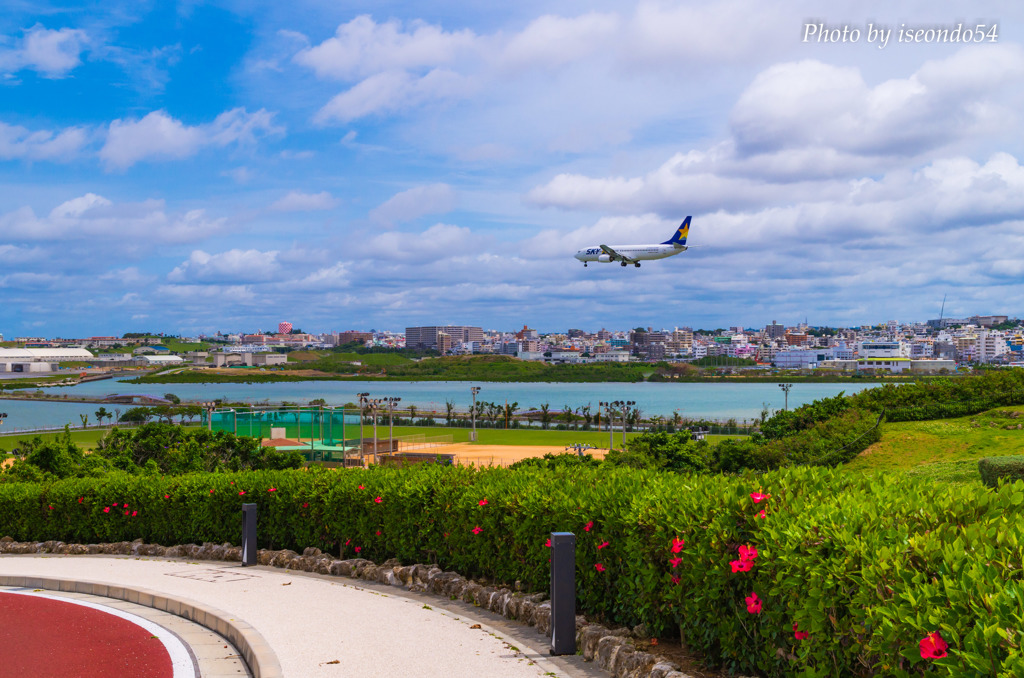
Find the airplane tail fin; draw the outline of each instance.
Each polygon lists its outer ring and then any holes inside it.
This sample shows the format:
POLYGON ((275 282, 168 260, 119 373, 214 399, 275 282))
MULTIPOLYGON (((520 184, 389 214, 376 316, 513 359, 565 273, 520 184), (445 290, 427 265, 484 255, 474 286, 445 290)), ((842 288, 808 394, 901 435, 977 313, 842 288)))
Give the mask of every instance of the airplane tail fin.
POLYGON ((661 244, 681 245, 685 246, 688 235, 689 228, 690 226, 691 216, 687 216, 670 239, 661 244))

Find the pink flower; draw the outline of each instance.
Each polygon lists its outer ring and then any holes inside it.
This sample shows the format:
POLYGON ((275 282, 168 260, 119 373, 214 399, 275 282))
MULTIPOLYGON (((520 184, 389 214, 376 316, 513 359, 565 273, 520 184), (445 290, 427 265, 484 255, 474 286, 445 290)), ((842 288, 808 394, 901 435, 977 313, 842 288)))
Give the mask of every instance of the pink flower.
POLYGON ((268 489, 268 492, 276 492, 278 488, 272 487, 268 489))
POLYGON ((922 658, 927 659, 937 659, 947 657, 947 652, 948 644, 942 639, 939 630, 929 634, 920 641, 920 653, 922 658))
POLYGON ((109 507, 104 507, 103 512, 105 513, 109 513, 110 511, 110 507, 108 506, 109 507))
POLYGON ((683 562, 682 558, 677 557, 675 558, 669 560, 669 561, 673 568, 676 568, 683 562))
POLYGON ((475 526, 471 531, 476 535, 480 534, 483 530, 480 526, 475 526))
POLYGON ((78 503, 83 503, 84 499, 84 497, 79 497, 78 499, 78 503))
POLYGON ((136 517, 137 515, 137 511, 132 511, 132 517, 136 517))
POLYGON ((361 551, 361 547, 360 546, 356 546, 354 550, 355 550, 356 553, 358 553, 361 551))
POLYGON ((126 516, 130 515, 130 511, 125 509, 124 514, 126 516))
POLYGON ((595 565, 595 569, 599 572, 604 572, 606 568, 600 563, 596 563, 595 565))
POLYGON ((381 531, 379 530, 377 530, 375 534, 377 535, 375 536, 379 536, 381 535, 381 531))
POLYGON ((766 512, 763 508, 758 514, 761 519, 765 519, 766 517, 766 512))
MULTIPOLYGON (((112 507, 117 507, 118 505, 118 503, 112 503, 112 507)), ((212 493, 212 490, 211 491, 212 493)))
POLYGON ((479 506, 483 506, 488 505, 489 502, 485 499, 481 499, 478 503, 479 506))
POLYGON ((550 536, 546 541, 544 545, 546 547, 550 548, 551 546, 551 541, 550 536))
POLYGON ((748 613, 755 614, 760 614, 762 607, 762 602, 757 595, 756 592, 752 592, 749 596, 745 597, 748 613))
POLYGON ((215 490, 214 489, 210 489, 210 491, 209 491, 211 494, 214 493, 215 490))
POLYGON ((741 560, 748 561, 752 561, 757 558, 758 554, 756 547, 750 546, 741 545, 739 548, 739 556, 741 560))
POLYGON ((350 539, 347 539, 344 545, 346 546, 350 545, 351 541, 350 539))
POLYGON ((54 507, 51 505, 49 505, 48 509, 52 511, 53 509, 54 511, 54 507))
POLYGON ((234 485, 235 484, 234 481, 230 481, 230 485, 234 485))
POLYGON ((751 561, 743 560, 738 560, 734 561, 731 561, 732 573, 740 572, 746 572, 751 570, 753 564, 751 561))
POLYGON ((584 527, 584 530, 588 532, 593 528, 593 521, 591 520, 592 521, 588 521, 584 527))
POLYGON ((679 576, 673 575, 671 578, 672 583, 677 585, 681 583, 681 579, 679 576))
POLYGON ((165 499, 169 499, 169 494, 165 494, 164 497, 165 499))
POLYGON ((803 640, 809 638, 809 633, 804 631, 800 631, 798 627, 798 623, 794 623, 793 628, 794 636, 796 640, 803 640))
POLYGON ((608 541, 606 541, 596 547, 598 548, 596 549, 600 550, 610 545, 608 541))
POLYGON ((374 499, 375 503, 379 504, 382 503, 382 497, 380 496, 378 496, 374 499))
POLYGON ((358 490, 362 490, 366 488, 364 486, 360 484, 357 488, 358 490))
POLYGON ((678 537, 673 538, 671 545, 671 553, 678 553, 682 551, 685 544, 685 540, 681 539, 677 536, 678 537))
POLYGON ((122 504, 123 509, 124 508, 128 508, 128 504, 127 503, 123 503, 125 504, 122 504))
POLYGON ((302 508, 308 508, 309 505, 308 502, 302 504, 302 508))
POLYGON ((772 496, 769 494, 763 494, 759 492, 753 492, 750 496, 754 503, 757 504, 764 500, 766 500, 772 496))
POLYGON ((238 494, 241 496, 245 494, 245 492, 244 490, 240 490, 238 494))

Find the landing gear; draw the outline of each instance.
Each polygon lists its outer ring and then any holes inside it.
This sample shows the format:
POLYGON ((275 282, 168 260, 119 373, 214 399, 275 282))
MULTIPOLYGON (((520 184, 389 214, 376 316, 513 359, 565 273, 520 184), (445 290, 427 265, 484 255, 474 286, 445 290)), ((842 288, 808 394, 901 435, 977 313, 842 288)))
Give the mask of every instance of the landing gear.
POLYGON ((627 263, 624 261, 622 261, 620 265, 623 267, 627 266, 627 263))
POLYGON ((635 267, 639 268, 642 265, 639 263, 635 263, 635 267))
POLYGON ((584 267, 587 267, 588 265, 585 261, 584 263, 584 267))

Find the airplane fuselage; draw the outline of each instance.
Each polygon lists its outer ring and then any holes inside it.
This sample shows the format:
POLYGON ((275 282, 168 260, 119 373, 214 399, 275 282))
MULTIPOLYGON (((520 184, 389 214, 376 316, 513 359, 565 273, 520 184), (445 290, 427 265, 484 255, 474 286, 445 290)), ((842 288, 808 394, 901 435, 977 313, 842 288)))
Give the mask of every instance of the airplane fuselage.
MULTIPOLYGON (((685 251, 689 248, 684 245, 648 244, 650 245, 611 245, 610 248, 622 256, 634 261, 654 260, 666 258, 685 251)), ((600 246, 596 246, 580 250, 574 255, 576 259, 582 262, 591 262, 614 263, 622 260, 605 253, 600 246)))

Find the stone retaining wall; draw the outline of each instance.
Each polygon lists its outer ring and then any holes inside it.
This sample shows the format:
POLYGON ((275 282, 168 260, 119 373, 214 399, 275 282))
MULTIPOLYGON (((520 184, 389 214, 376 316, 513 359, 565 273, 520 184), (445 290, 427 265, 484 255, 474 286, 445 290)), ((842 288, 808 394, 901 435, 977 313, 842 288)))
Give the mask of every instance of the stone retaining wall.
MULTIPOLYGON (((551 636, 551 607, 546 594, 531 594, 483 585, 430 564, 402 565, 395 559, 379 565, 364 559, 338 559, 315 548, 307 548, 301 555, 291 550, 258 550, 258 564, 325 575, 350 577, 461 600, 519 622, 533 626, 543 635, 551 636)), ((616 678, 692 678, 681 671, 678 665, 664 658, 639 649, 635 646, 633 633, 627 628, 610 629, 578 615, 576 619, 577 651, 587 661, 596 661, 601 668, 616 678)), ((136 541, 101 544, 68 544, 58 541, 34 542, 15 542, 8 536, 0 539, 0 554, 103 554, 241 562, 241 548, 227 544, 188 544, 168 547, 136 541)))

